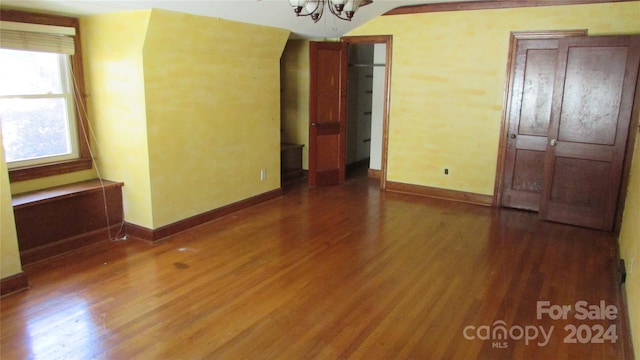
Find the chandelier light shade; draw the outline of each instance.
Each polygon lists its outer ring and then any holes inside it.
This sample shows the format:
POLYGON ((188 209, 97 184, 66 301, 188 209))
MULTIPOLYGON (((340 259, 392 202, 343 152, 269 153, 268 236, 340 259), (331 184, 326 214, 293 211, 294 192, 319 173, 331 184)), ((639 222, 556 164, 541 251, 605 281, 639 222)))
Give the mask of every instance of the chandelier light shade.
POLYGON ((372 2, 372 0, 289 0, 290 5, 292 6, 296 16, 310 16, 313 21, 318 22, 323 14, 325 5, 327 6, 332 14, 342 20, 350 21, 361 5, 362 7, 372 2))

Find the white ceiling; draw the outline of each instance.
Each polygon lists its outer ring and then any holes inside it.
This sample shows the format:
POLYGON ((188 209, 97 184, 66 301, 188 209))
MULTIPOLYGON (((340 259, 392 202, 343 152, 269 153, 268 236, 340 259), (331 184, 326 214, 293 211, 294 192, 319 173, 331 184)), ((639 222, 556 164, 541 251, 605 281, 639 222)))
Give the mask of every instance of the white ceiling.
POLYGON ((292 37, 297 37, 318 39, 339 37, 372 19, 390 10, 401 6, 441 2, 454 2, 463 0, 376 0, 371 4, 360 8, 351 22, 341 20, 336 18, 326 9, 322 19, 318 23, 314 23, 309 17, 301 17, 297 18, 287 0, 137 0, 133 1, 129 0, 0 0, 3 7, 31 10, 74 16, 89 15, 155 8, 238 21, 287 29, 292 32, 292 37))

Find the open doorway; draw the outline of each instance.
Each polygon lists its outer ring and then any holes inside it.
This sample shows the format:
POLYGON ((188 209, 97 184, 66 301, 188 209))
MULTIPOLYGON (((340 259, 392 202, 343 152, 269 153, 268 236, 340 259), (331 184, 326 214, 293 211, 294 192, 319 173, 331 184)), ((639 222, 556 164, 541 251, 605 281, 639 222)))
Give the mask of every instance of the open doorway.
POLYGON ((382 114, 384 110, 384 89, 386 44, 349 44, 349 59, 347 101, 347 134, 346 157, 347 177, 364 176, 379 177, 382 160, 382 114))
POLYGON ((381 179, 383 158, 383 146, 385 115, 387 47, 387 43, 352 43, 347 38, 349 58, 347 99, 346 172, 347 178, 362 176, 381 179))

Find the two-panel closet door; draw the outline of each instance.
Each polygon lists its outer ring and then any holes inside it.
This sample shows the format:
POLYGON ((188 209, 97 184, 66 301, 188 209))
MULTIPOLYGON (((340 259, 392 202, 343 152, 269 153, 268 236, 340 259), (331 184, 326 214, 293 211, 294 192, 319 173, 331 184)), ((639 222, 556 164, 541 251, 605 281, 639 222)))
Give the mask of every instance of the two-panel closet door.
MULTIPOLYGON (((549 49, 556 54, 551 86, 543 90, 543 83, 549 79, 548 68, 538 56, 534 65, 529 63, 532 59, 531 54, 537 52, 541 55, 541 48, 529 53, 524 66, 523 94, 518 117, 510 116, 510 130, 517 129, 509 138, 502 205, 539 211, 541 219, 606 230, 611 230, 615 219, 632 109, 640 62, 640 36, 601 36, 595 37, 572 37, 549 41, 557 41, 557 50, 549 49), (530 136, 524 132, 530 122, 543 127, 546 120, 547 127, 546 138, 537 131, 534 146, 527 145, 530 136), (533 72, 529 77, 538 80, 537 93, 527 87, 527 69, 531 67, 545 69, 533 72), (523 121, 522 111, 533 108, 533 120, 523 121), (519 200, 517 191, 521 188, 534 195, 519 200), (535 159, 523 163, 528 157, 535 159), (534 157, 526 152, 536 152, 534 157), (531 199, 537 196, 537 202, 531 199)), ((512 98, 516 92, 515 77, 512 98)))

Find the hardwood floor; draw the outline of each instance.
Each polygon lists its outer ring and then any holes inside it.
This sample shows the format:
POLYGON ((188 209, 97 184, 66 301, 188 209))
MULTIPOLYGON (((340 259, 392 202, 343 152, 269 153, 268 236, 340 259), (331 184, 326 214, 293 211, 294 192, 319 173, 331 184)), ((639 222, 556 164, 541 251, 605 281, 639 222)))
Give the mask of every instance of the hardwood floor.
POLYGON ((616 280, 616 240, 608 233, 538 221, 534 213, 485 207, 378 191, 376 181, 359 178, 339 187, 308 189, 299 186, 286 191, 284 196, 181 233, 155 246, 140 241, 106 242, 54 259, 26 267, 32 290, 1 299, 1 359, 103 358, 108 359, 264 359, 356 358, 365 359, 624 359, 622 343, 629 335, 621 331, 619 289, 616 280), (577 301, 598 305, 602 301, 619 309, 615 320, 576 320, 577 301), (564 344, 570 325, 583 328, 574 339, 590 341, 592 328, 616 326, 617 342, 564 344), (537 320, 537 301, 572 306, 566 320, 553 320, 546 314, 537 320), (553 331, 546 342, 540 332, 533 340, 534 330, 553 331), (507 338, 498 339, 501 326, 507 330, 507 338))

